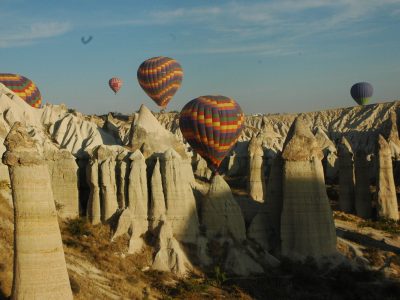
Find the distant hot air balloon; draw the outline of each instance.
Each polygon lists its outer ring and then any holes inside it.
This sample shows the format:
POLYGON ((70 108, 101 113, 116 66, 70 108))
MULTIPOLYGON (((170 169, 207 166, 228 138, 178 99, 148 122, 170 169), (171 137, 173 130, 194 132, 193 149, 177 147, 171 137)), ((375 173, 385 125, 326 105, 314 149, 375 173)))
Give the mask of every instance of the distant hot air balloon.
POLYGON ((85 45, 89 43, 93 38, 94 37, 90 36, 86 39, 85 37, 81 37, 81 42, 85 45))
POLYGON ((115 94, 119 91, 123 84, 123 80, 119 78, 115 77, 114 77, 109 80, 109 87, 113 90, 115 94))
POLYGON ((351 95, 356 102, 360 105, 364 105, 368 103, 373 94, 373 88, 371 84, 367 82, 360 82, 358 83, 357 83, 352 86, 350 91, 351 95))
POLYGON ((4 73, 0 73, 0 82, 5 85, 5 86, 16 94, 26 102, 33 107, 37 108, 41 108, 42 99, 41 94, 39 90, 35 84, 29 79, 23 76, 15 74, 4 73))
POLYGON ((222 161, 236 143, 242 131, 244 120, 244 115, 239 105, 233 99, 223 96, 202 96, 192 100, 185 105, 180 114, 179 125, 182 133, 184 137, 193 149, 207 161, 209 167, 212 171, 217 173, 219 167, 222 161))
POLYGON ((140 85, 150 98, 159 106, 164 109, 172 98, 180 86, 183 78, 183 71, 180 65, 176 60, 166 57, 161 56, 157 57, 151 58, 143 62, 139 67, 137 73, 138 81, 140 85))

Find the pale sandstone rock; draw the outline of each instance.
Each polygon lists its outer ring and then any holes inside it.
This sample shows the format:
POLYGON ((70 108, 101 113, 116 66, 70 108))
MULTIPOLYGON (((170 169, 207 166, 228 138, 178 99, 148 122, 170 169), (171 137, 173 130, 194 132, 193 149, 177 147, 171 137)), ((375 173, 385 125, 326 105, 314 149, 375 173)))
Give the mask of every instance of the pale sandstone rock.
POLYGON ((202 178, 210 179, 212 174, 212 171, 208 168, 207 163, 201 156, 197 155, 196 156, 197 161, 196 164, 195 172, 194 174, 199 177, 202 178))
POLYGON ((58 210, 59 216, 63 218, 74 218, 79 216, 79 205, 78 182, 78 166, 72 154, 66 150, 50 149, 44 150, 45 159, 49 169, 54 199, 56 203, 60 208, 58 210))
POLYGON ((325 177, 331 180, 336 180, 338 173, 338 160, 336 147, 334 143, 330 139, 321 127, 317 127, 317 130, 315 134, 315 137, 324 155, 323 163, 324 167, 325 177))
POLYGON ((378 206, 378 216, 390 219, 397 220, 399 219, 398 207, 396 194, 396 190, 394 182, 393 173, 391 153, 390 145, 386 141, 380 134, 378 140, 377 171, 377 181, 376 198, 378 206))
POLYGON ((370 169, 366 154, 364 150, 357 150, 354 161, 355 181, 355 207, 356 215, 362 218, 371 218, 372 208, 371 195, 369 187, 369 179, 370 169))
POLYGON ((100 200, 99 175, 99 171, 98 162, 96 158, 92 155, 89 160, 86 169, 87 181, 90 188, 90 193, 87 206, 87 216, 90 222, 94 225, 101 223, 101 207, 100 200))
POLYGON ((341 210, 347 213, 353 213, 355 209, 355 196, 354 192, 355 180, 353 154, 350 144, 345 137, 343 137, 338 147, 339 165, 339 205, 341 210))
POLYGON ((135 118, 131 125, 129 141, 129 145, 133 151, 143 148, 142 147, 144 143, 151 153, 163 153, 169 148, 175 149, 182 157, 186 158, 186 151, 179 139, 161 125, 152 113, 146 106, 142 105, 139 110, 138 114, 135 118))
POLYGON ((152 266, 153 269, 161 271, 170 271, 177 275, 182 277, 186 276, 188 272, 192 267, 186 255, 180 246, 178 241, 174 238, 171 225, 170 225, 168 220, 165 217, 160 223, 157 250, 152 266))
POLYGON ((73 299, 69 281, 55 205, 51 185, 51 181, 48 168, 41 154, 37 152, 35 142, 29 135, 25 127, 20 123, 16 122, 6 139, 5 144, 7 151, 3 156, 3 163, 9 166, 10 176, 13 192, 15 226, 14 235, 14 278, 11 299, 73 299))
POLYGON ((167 211, 166 215, 171 226, 175 237, 182 242, 195 243, 196 241, 199 230, 199 223, 196 208, 196 204, 193 192, 187 175, 185 177, 185 169, 182 163, 182 159, 177 152, 170 148, 162 154, 160 163, 166 207, 167 211))
POLYGON ((394 160, 400 160, 400 141, 398 133, 397 120, 397 116, 396 111, 392 111, 391 110, 389 119, 385 122, 387 122, 386 130, 385 134, 382 133, 383 136, 387 141, 389 145, 391 152, 391 154, 394 160))
POLYGON ((99 175, 100 196, 102 207, 102 221, 104 222, 108 221, 114 215, 118 209, 118 205, 116 191, 115 164, 114 153, 109 149, 105 147, 101 146, 97 148, 97 153, 99 164, 99 175))
POLYGON ((142 235, 146 233, 148 229, 148 194, 147 179, 145 158, 139 150, 137 150, 130 156, 131 166, 129 177, 128 193, 129 197, 129 207, 132 217, 132 233, 130 241, 129 250, 130 253, 134 253, 140 250, 144 243, 142 237, 142 235))
POLYGON ((281 223, 282 255, 293 258, 303 259, 309 256, 318 259, 323 257, 332 255, 336 253, 336 236, 332 213, 326 193, 323 173, 322 162, 323 154, 314 136, 301 120, 297 118, 289 131, 282 155, 284 161, 283 176, 283 203, 281 219, 281 223))
POLYGON ((165 200, 162 186, 162 182, 160 170, 160 164, 158 158, 152 173, 151 182, 151 197, 149 213, 149 226, 150 230, 154 232, 159 226, 159 224, 166 213, 165 200))
POLYGON ((132 217, 130 209, 127 208, 122 210, 121 214, 119 215, 117 224, 112 236, 111 241, 112 241, 119 236, 120 236, 129 232, 132 228, 132 217))
POLYGON ((249 196, 254 200, 263 203, 265 200, 266 189, 264 173, 263 152, 262 146, 262 142, 261 138, 254 136, 249 143, 248 147, 249 163, 248 188, 249 196))
POLYGON ((117 189, 117 196, 118 204, 119 208, 123 208, 128 207, 128 191, 129 173, 128 174, 129 167, 126 153, 122 153, 117 156, 116 167, 117 189))
POLYGON ((215 175, 212 179, 211 185, 208 193, 202 205, 202 224, 206 230, 206 234, 208 238, 214 238, 219 236, 224 237, 233 237, 235 240, 240 242, 246 239, 245 224, 243 216, 240 207, 235 201, 229 186, 223 178, 219 175, 215 175))

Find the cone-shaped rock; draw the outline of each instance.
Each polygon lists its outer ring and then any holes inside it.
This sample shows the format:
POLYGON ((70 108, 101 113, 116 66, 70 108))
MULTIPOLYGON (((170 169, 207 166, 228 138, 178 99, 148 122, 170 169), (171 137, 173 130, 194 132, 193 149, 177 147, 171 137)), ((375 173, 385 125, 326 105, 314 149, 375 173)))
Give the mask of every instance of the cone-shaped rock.
POLYGON ((263 155, 262 142, 261 138, 253 136, 248 145, 249 166, 248 187, 248 191, 251 198, 259 202, 264 202, 266 189, 264 173, 263 155))
POLYGON ((332 213, 326 193, 323 173, 322 162, 323 154, 314 136, 298 117, 293 124, 286 139, 282 155, 284 161, 283 176, 283 203, 281 219, 281 223, 282 255, 289 257, 303 259, 309 256, 316 259, 336 253, 336 236, 332 213))
POLYGON ((172 227, 174 236, 180 241, 191 243, 195 243, 196 242, 199 229, 199 223, 196 208, 196 204, 193 192, 191 188, 185 171, 187 171, 183 165, 182 160, 177 152, 170 148, 161 156, 161 171, 163 183, 163 187, 167 212, 167 218, 172 227))
POLYGON ((90 222, 94 225, 101 223, 101 214, 100 193, 98 173, 98 162, 96 158, 92 155, 90 158, 88 163, 86 167, 86 171, 87 181, 90 188, 90 192, 87 207, 87 216, 90 222))
POLYGON ((392 165, 391 150, 389 145, 383 137, 380 134, 378 140, 377 174, 377 183, 376 196, 378 207, 378 216, 381 217, 395 220, 399 220, 398 206, 394 181, 392 165))
POLYGON ((182 143, 178 140, 176 136, 162 126, 152 113, 146 106, 142 105, 139 110, 138 114, 131 126, 129 144, 133 151, 142 148, 143 144, 146 144, 147 152, 150 153, 163 153, 169 148, 175 149, 182 157, 186 157, 185 149, 182 143))
POLYGON ((355 207, 356 215, 362 218, 371 218, 372 208, 371 195, 369 187, 369 182, 370 168, 366 153, 362 150, 357 150, 355 157, 354 165, 355 177, 355 207))
POLYGON ((355 184, 354 163, 353 158, 353 152, 351 148, 350 144, 345 137, 343 137, 338 147, 339 167, 339 206, 341 210, 347 213, 353 213, 355 209, 355 196, 354 192, 355 184))
POLYGON ((234 199, 230 187, 220 175, 215 175, 212 179, 211 185, 208 193, 202 205, 202 224, 205 228, 207 237, 212 238, 217 236, 228 237, 232 237, 238 241, 242 241, 246 239, 245 222, 240 208, 234 199))
POLYGON ((48 167, 43 158, 37 150, 37 145, 29 135, 26 128, 20 123, 16 122, 5 140, 6 152, 3 157, 3 163, 9 166, 14 206, 15 227, 14 234, 14 275, 11 299, 72 299, 72 292, 70 286, 55 206, 48 167))

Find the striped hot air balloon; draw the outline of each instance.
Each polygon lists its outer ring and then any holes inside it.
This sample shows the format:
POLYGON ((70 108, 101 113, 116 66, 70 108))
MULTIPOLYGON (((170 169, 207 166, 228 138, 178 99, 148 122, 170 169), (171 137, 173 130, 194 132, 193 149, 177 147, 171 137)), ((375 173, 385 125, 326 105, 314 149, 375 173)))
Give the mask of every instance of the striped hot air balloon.
POLYGON ((115 94, 119 91, 123 84, 123 80, 119 78, 115 77, 114 77, 109 80, 109 87, 113 90, 115 94))
POLYGON ((167 57, 160 56, 158 57, 150 58, 142 63, 139 67, 137 73, 138 82, 147 95, 159 106, 164 109, 168 104, 180 86, 183 78, 183 71, 179 63, 175 60, 167 57))
POLYGON ((202 96, 192 100, 185 105, 180 114, 179 125, 183 135, 192 148, 206 160, 210 169, 217 173, 219 167, 222 161, 236 143, 242 131, 244 120, 244 115, 239 105, 233 99, 223 96, 202 96))
POLYGON ((373 94, 373 88, 371 84, 367 82, 358 82, 351 87, 350 93, 354 100, 360 105, 364 105, 368 103, 373 94))
POLYGON ((37 108, 41 108, 42 99, 41 94, 39 90, 35 84, 29 79, 23 76, 15 74, 4 73, 0 73, 0 82, 5 85, 5 86, 16 94, 26 102, 33 107, 37 108))

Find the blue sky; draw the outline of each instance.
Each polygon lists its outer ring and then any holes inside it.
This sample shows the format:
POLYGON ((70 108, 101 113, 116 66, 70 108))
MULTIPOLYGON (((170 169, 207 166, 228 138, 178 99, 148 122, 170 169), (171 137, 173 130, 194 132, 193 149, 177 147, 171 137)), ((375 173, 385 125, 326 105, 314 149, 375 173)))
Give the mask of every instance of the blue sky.
POLYGON ((220 94, 234 98, 246 113, 302 112, 355 105, 349 93, 351 85, 359 81, 367 81, 373 84, 375 90, 372 102, 382 102, 400 99, 400 0, 348 0, 326 1, 318 0, 238 1, 196 1, 184 0, 120 1, 82 0, 56 1, 0 0, 0 72, 16 73, 29 77, 39 86, 45 102, 62 103, 85 113, 105 113, 111 111, 131 113, 143 103, 154 110, 159 110, 137 84, 136 71, 141 62, 153 56, 169 56, 179 61, 184 69, 183 85, 169 105, 168 110, 180 110, 186 102, 201 95, 220 94), (115 97, 106 84, 112 76, 123 78, 125 84, 115 97), (81 44, 80 37, 93 35, 93 40, 86 45, 81 44))

